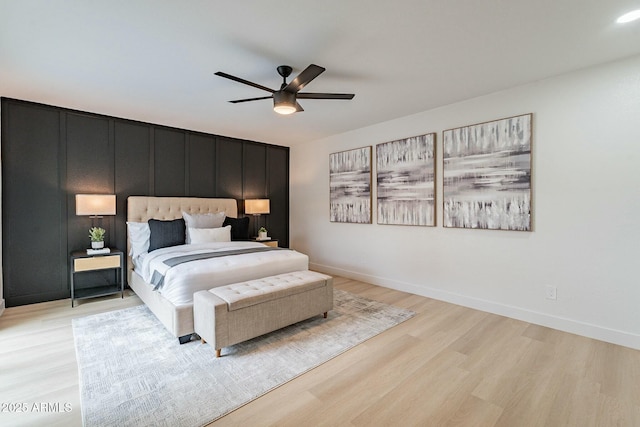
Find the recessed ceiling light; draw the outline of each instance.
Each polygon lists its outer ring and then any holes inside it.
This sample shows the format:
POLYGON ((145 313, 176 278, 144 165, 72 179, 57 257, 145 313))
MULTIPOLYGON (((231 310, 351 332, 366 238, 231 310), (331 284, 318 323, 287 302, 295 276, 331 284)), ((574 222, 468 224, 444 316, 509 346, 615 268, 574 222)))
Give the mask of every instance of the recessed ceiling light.
POLYGON ((640 19, 640 9, 639 9, 627 13, 619 17, 616 21, 618 23, 626 23, 634 21, 638 19, 640 19))

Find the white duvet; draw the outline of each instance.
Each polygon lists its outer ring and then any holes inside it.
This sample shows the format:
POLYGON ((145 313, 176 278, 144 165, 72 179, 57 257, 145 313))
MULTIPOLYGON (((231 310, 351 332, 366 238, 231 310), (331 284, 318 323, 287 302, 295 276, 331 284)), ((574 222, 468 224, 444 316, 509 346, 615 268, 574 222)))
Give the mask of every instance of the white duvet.
POLYGON ((182 245, 159 249, 142 255, 136 262, 136 272, 143 278, 146 283, 150 283, 155 270, 164 275, 164 281, 162 286, 158 291, 167 299, 175 305, 191 304, 195 292, 242 281, 255 279, 279 274, 308 269, 308 256, 293 250, 277 250, 219 257, 187 262, 169 268, 163 261, 174 257, 214 251, 219 251, 250 248, 255 247, 265 247, 260 243, 239 241, 182 245))

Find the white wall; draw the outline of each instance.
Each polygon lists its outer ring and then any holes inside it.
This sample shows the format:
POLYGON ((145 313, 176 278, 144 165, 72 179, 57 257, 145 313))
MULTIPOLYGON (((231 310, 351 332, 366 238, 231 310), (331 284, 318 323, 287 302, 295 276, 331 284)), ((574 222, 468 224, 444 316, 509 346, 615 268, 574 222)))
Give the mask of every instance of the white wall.
POLYGON ((313 268, 329 273, 472 307, 640 349, 640 283, 637 272, 640 249, 640 57, 634 57, 462 102, 291 148, 291 246, 309 255, 313 268), (530 112, 533 113, 533 199, 534 232, 523 232, 442 228, 442 130, 530 112), (330 153, 375 144, 429 132, 438 132, 437 227, 419 227, 378 225, 375 215, 375 183, 373 224, 344 224, 329 222, 329 195, 328 158, 330 153), (557 286, 557 301, 545 300, 545 285, 557 286))

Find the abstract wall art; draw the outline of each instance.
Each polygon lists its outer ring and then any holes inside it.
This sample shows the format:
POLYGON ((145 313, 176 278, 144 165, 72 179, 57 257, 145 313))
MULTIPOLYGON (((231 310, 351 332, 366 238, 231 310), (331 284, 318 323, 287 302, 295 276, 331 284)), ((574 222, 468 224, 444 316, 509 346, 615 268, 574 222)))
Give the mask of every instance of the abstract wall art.
POLYGON ((371 202, 371 160, 372 148, 369 146, 330 154, 330 222, 365 223, 372 223, 371 202))
POLYGON ((376 145, 377 203, 377 223, 382 224, 410 225, 421 226, 435 226, 435 133, 422 135, 398 140, 376 145))
POLYGON ((443 131, 443 222, 445 227, 532 231, 531 174, 532 113, 443 131))

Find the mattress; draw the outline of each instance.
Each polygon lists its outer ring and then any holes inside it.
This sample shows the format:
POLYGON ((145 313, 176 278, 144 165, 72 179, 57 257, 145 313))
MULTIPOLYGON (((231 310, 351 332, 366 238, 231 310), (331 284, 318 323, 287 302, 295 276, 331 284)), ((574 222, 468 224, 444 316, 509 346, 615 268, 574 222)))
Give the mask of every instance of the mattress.
POLYGON ((175 258, 204 253, 223 251, 237 251, 254 248, 266 248, 261 243, 241 241, 223 242, 182 245, 159 249, 143 255, 135 262, 137 272, 150 287, 154 274, 161 273, 164 277, 162 285, 154 292, 158 292, 175 306, 192 304, 195 292, 242 281, 251 280, 279 274, 308 269, 308 256, 294 250, 284 249, 255 252, 195 260, 169 267, 165 262, 175 258))

